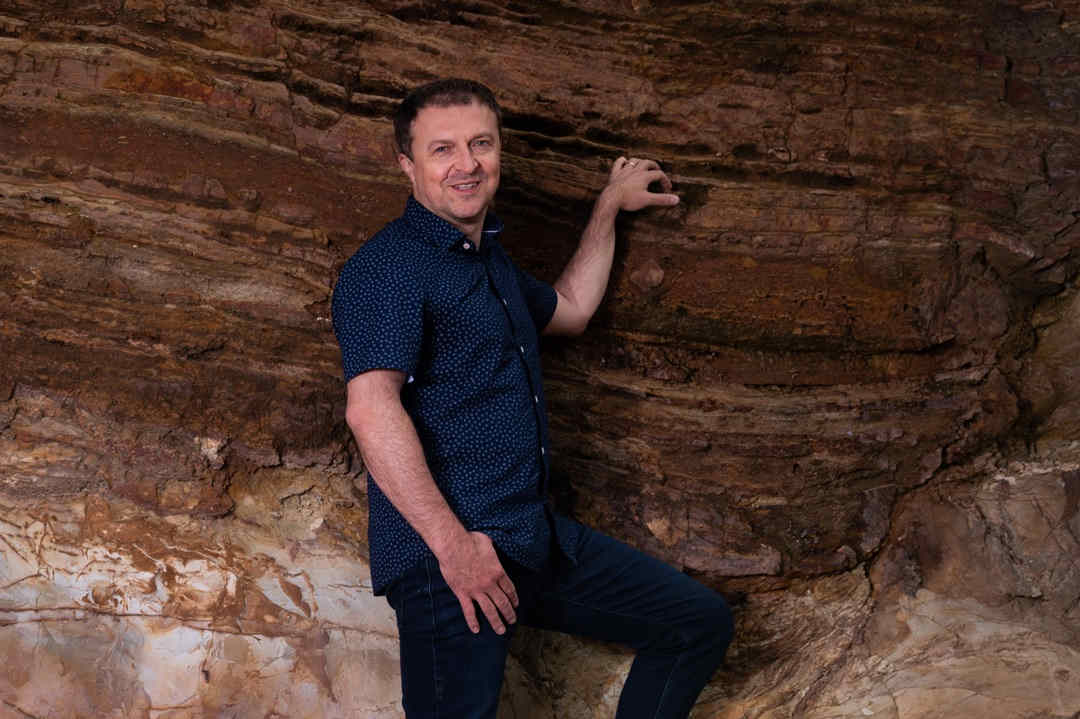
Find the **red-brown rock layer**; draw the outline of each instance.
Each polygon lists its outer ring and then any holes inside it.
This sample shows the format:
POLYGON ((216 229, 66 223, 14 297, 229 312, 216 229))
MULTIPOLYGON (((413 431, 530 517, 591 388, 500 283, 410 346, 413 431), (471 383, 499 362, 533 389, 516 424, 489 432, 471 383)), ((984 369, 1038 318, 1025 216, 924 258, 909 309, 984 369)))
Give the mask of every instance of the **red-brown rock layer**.
MULTIPOLYGON (((402 208, 407 189, 391 151, 389 112, 409 87, 442 75, 467 75, 493 86, 505 108, 504 178, 498 201, 510 252, 532 272, 551 281, 569 256, 612 158, 627 153, 657 158, 673 178, 681 205, 623 217, 610 295, 584 339, 547 345, 545 359, 560 503, 583 519, 678 566, 729 595, 738 608, 739 637, 696 717, 1075 717, 1080 708, 1080 215, 1080 2, 699 2, 596 0, 545 3, 114 0, 81 3, 17 0, 0 10, 0 655, 12 670, 0 678, 0 712, 22 717, 399 716, 393 617, 368 589, 362 468, 343 424, 343 395, 327 297, 343 260, 402 208)), ((507 717, 610 716, 628 656, 606 647, 522 631, 503 700, 507 717)))

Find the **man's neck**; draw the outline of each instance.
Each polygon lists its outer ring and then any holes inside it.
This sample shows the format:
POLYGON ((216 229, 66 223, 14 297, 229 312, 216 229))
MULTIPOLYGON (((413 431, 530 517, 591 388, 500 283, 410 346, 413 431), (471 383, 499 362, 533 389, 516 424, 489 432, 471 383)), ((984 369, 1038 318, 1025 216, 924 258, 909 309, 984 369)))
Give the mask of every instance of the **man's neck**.
POLYGON ((486 209, 477 223, 464 224, 457 222, 451 222, 456 227, 473 243, 475 247, 479 248, 482 240, 482 232, 487 213, 486 209))
POLYGON ((439 217, 463 233, 464 236, 472 243, 474 247, 479 248, 482 240, 483 231, 489 210, 486 208, 475 222, 463 222, 436 211, 418 199, 413 194, 412 199, 429 212, 439 217))

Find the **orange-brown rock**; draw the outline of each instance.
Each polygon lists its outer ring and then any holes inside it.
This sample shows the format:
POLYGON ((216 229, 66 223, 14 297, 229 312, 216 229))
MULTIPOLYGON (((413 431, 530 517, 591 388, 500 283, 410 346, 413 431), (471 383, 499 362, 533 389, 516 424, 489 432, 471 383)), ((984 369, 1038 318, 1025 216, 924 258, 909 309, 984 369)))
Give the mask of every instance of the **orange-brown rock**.
MULTIPOLYGON (((1080 4, 1075 0, 724 3, 575 0, 548 3, 262 0, 15 0, 0 8, 0 651, 0 717, 399 717, 400 711, 393 613, 369 591, 362 467, 343 423, 343 394, 327 301, 338 267, 402 207, 408 189, 395 164, 388 115, 409 87, 441 75, 467 75, 491 85, 504 105, 504 179, 498 202, 512 256, 550 281, 568 257, 614 156, 657 157, 683 197, 678 207, 623 216, 609 297, 584 338, 548 344, 544 354, 560 505, 603 530, 656 554, 730 596, 739 628, 727 665, 702 696, 695 717, 1031 718, 1080 716, 1080 136, 1080 4)), ((506 717, 610 717, 630 658, 620 649, 522 630, 516 639, 502 704, 506 717)))

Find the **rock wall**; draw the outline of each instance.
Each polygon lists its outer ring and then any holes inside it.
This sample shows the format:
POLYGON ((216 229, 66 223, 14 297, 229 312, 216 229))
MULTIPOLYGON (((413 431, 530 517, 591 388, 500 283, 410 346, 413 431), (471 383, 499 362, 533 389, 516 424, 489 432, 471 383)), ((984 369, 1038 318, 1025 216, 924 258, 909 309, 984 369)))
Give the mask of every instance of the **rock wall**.
MULTIPOLYGON (((8 0, 0 10, 0 533, 0 717, 400 717, 393 613, 369 592, 362 468, 343 424, 343 395, 327 302, 337 268, 402 207, 407 188, 392 158, 388 113, 409 87, 441 75, 468 75, 491 85, 505 106, 504 180, 497 208, 509 227, 507 246, 522 265, 550 281, 568 257, 612 158, 625 152, 660 159, 684 199, 680 207, 624 216, 610 296, 585 338, 544 348, 560 504, 586 521, 662 557, 727 594, 738 611, 738 640, 694 713, 702 719, 1080 717, 1080 388, 1080 4, 1076 0, 728 3, 570 0, 536 3, 290 0, 8 0)), ((501 714, 515 718, 610 717, 630 658, 621 649, 523 630, 516 637, 501 714)))

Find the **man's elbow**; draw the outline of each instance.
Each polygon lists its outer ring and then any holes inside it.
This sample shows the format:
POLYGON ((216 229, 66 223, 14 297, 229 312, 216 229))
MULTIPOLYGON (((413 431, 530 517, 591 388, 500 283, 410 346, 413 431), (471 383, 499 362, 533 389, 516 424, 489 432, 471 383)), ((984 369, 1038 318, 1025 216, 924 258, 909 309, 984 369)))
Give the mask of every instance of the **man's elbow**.
POLYGON ((576 309, 565 308, 557 312, 543 332, 546 335, 566 336, 575 337, 583 334, 588 325, 592 315, 576 309))
POLYGON ((396 410, 400 410, 400 393, 405 375, 401 372, 385 370, 371 370, 355 377, 348 382, 346 390, 347 394, 345 413, 346 423, 358 440, 372 432, 378 425, 394 415, 396 410))
POLYGON ((346 423, 355 438, 362 448, 376 428, 378 413, 367 401, 350 401, 346 407, 345 418, 346 423))
POLYGON ((346 408, 345 419, 347 425, 354 435, 359 434, 365 426, 366 415, 360 407, 353 405, 346 408))
POLYGON ((585 315, 576 315, 569 320, 566 330, 564 334, 568 336, 576 337, 582 335, 585 331, 589 323, 590 317, 585 315))
POLYGON ((571 321, 567 319, 563 319, 558 322, 553 321, 544 329, 542 334, 549 336, 578 337, 583 334, 588 324, 588 320, 578 321, 571 321))

